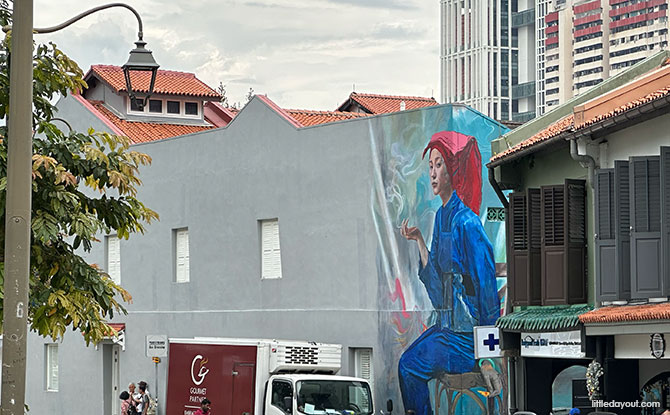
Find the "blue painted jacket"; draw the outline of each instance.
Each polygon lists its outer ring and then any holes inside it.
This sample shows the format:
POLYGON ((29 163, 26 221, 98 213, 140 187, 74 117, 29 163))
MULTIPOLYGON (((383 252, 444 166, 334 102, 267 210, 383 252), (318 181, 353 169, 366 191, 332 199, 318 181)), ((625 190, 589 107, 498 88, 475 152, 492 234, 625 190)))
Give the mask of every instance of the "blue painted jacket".
POLYGON ((433 306, 439 313, 439 327, 455 332, 472 334, 474 325, 493 325, 500 315, 500 302, 498 297, 492 246, 477 215, 461 201, 454 191, 447 204, 439 208, 436 213, 428 264, 420 264, 419 277, 425 286, 433 306))

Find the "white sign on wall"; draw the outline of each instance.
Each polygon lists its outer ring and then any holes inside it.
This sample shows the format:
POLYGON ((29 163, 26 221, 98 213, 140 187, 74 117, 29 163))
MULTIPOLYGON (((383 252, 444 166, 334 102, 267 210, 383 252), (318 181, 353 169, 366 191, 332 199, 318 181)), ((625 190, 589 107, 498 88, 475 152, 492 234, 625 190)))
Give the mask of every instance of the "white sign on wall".
POLYGON ((582 358, 586 356, 582 350, 581 333, 578 329, 574 331, 539 333, 521 333, 521 356, 534 357, 574 358, 582 358))
POLYGON ((167 357, 168 340, 166 335, 146 335, 146 357, 167 357))
POLYGON ((475 357, 476 359, 485 358, 502 357, 502 351, 500 347, 500 329, 494 326, 475 326, 474 331, 475 357))

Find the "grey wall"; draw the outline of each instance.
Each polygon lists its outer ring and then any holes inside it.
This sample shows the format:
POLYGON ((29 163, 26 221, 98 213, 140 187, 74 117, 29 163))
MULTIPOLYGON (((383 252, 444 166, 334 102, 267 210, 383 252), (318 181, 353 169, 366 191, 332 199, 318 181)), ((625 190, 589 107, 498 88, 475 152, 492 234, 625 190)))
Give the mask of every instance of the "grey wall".
MULTIPOLYGON (((145 355, 144 347, 146 334, 163 334, 173 337, 207 336, 300 339, 344 344, 342 374, 349 374, 348 347, 371 347, 378 351, 378 281, 375 231, 370 212, 371 177, 369 133, 369 120, 355 120, 297 130, 256 97, 227 128, 134 146, 135 150, 151 155, 153 166, 142 169, 139 199, 160 213, 160 221, 149 226, 146 233, 121 242, 121 284, 135 297, 128 314, 113 320, 126 323, 126 350, 121 353, 121 391, 131 381, 148 380, 152 394, 155 386, 154 364, 145 355), (258 220, 279 217, 283 278, 279 280, 260 280, 260 246, 258 220), (190 256, 190 283, 173 283, 172 230, 186 226, 189 230, 190 256)), ((81 408, 81 396, 88 396, 87 411, 103 414, 103 348, 84 347, 80 334, 68 332, 59 349, 60 392, 44 392, 44 385, 44 338, 30 337, 27 402, 41 413, 68 413, 81 408)), ((72 121, 76 130, 105 127, 71 98, 59 101, 60 116, 72 121)), ((104 267, 104 248, 100 242, 86 259, 104 267)), ((166 363, 160 363, 158 373, 159 399, 164 403, 166 363)), ((377 406, 386 398, 377 396, 377 406)))

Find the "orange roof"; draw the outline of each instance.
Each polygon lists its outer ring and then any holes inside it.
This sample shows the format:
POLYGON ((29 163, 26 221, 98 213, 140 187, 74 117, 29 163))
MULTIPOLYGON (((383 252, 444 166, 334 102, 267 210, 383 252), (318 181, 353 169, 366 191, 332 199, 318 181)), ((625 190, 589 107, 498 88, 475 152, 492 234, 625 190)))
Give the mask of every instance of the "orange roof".
POLYGON ((653 70, 622 86, 599 96, 581 105, 575 106, 572 113, 556 122, 533 136, 519 143, 511 148, 492 157, 491 162, 503 159, 511 155, 555 137, 564 132, 570 131, 575 132, 661 98, 670 97, 670 66, 664 66, 659 69, 653 70))
POLYGON ((503 152, 497 154, 490 159, 491 162, 499 160, 528 148, 555 137, 562 133, 573 129, 574 118, 574 114, 570 114, 531 137, 508 149, 503 152))
POLYGON ((670 303, 636 305, 616 306, 603 307, 580 315, 579 320, 583 323, 608 323, 634 321, 657 320, 665 320, 670 319, 670 303))
POLYGON ((405 110, 409 110, 414 109, 438 105, 438 102, 433 98, 409 96, 394 96, 388 95, 368 94, 352 92, 348 100, 337 109, 341 110, 345 107, 352 101, 357 103, 373 114, 381 114, 401 111, 401 103, 405 102, 405 110))
MULTIPOLYGON (((176 95, 183 95, 217 99, 221 98, 220 94, 195 77, 194 73, 189 73, 176 71, 158 70, 153 91, 155 94, 176 95)), ((126 86, 124 74, 121 67, 110 65, 93 65, 85 77, 86 80, 93 74, 108 84, 117 92, 122 91, 126 91, 126 86)), ((139 92, 148 92, 150 80, 150 74, 147 72, 131 72, 131 78, 132 88, 139 92)))
POLYGON ((299 123, 303 126, 310 126, 344 120, 368 116, 369 114, 338 111, 324 111, 304 110, 286 109, 285 111, 299 123))
POLYGON ((88 101, 98 112, 116 127, 134 143, 149 142, 172 137, 208 130, 214 128, 213 126, 181 125, 175 124, 127 121, 119 118, 103 105, 102 101, 88 101))

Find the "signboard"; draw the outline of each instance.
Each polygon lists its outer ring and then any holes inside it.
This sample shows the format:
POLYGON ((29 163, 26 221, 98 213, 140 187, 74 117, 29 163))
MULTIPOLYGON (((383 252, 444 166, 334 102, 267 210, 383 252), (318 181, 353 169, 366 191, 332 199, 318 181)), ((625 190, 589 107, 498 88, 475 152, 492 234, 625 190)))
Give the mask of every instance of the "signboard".
POLYGON ((167 357, 167 353, 168 343, 167 336, 163 335, 146 335, 146 357, 167 357))
POLYGON ((534 357, 574 358, 582 358, 586 356, 582 349, 581 333, 578 329, 574 331, 539 333, 521 333, 521 356, 534 357))
POLYGON ((500 348, 500 333, 499 328, 492 326, 476 326, 474 329, 475 359, 501 357, 503 356, 502 351, 500 348))

